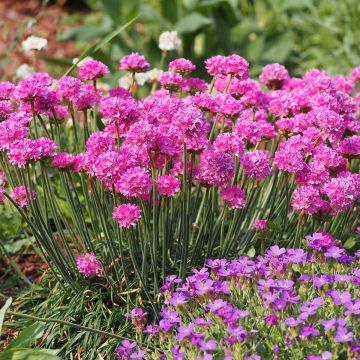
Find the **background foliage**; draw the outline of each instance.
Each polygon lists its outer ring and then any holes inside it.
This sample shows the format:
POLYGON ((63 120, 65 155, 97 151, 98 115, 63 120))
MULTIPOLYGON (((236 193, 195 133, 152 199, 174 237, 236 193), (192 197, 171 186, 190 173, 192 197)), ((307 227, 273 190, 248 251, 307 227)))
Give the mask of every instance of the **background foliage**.
POLYGON ((89 42, 105 35, 118 26, 124 24, 136 15, 140 14, 138 21, 133 26, 118 37, 106 50, 99 51, 95 56, 113 67, 122 55, 131 51, 138 51, 146 55, 150 61, 159 59, 159 51, 157 44, 159 34, 166 30, 176 30, 181 34, 183 41, 182 56, 190 58, 199 65, 208 57, 217 53, 229 54, 236 52, 250 61, 253 75, 259 74, 263 65, 274 62, 282 63, 295 75, 301 74, 311 68, 318 67, 333 73, 348 73, 350 69, 360 63, 360 54, 357 43, 360 33, 360 3, 356 0, 212 0, 134 0, 130 1, 110 0, 86 0, 92 11, 85 19, 83 25, 74 28, 60 35, 63 40, 76 42, 81 46, 87 46, 89 42))

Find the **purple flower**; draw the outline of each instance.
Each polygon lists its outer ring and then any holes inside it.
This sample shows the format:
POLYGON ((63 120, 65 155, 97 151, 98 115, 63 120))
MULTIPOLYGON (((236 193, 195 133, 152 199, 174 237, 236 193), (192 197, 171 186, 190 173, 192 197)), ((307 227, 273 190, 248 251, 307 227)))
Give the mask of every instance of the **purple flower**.
POLYGON ((296 327, 302 323, 302 320, 297 320, 292 317, 291 317, 284 319, 284 324, 290 327, 296 327))
POLYGON ((320 335, 320 333, 315 327, 313 323, 311 323, 311 324, 303 326, 301 330, 301 334, 306 337, 312 336, 316 336, 315 337, 320 335))
POLYGON ((351 295, 349 291, 340 292, 335 290, 332 290, 330 293, 331 298, 332 296, 333 302, 337 305, 341 305, 347 303, 351 301, 351 295))
POLYGON ((179 326, 178 331, 178 335, 176 336, 176 340, 179 341, 180 341, 191 336, 192 335, 195 328, 195 326, 194 324, 190 324, 187 326, 179 326))
POLYGON ((331 330, 332 329, 336 326, 337 322, 337 320, 335 319, 332 319, 328 320, 324 320, 320 323, 324 326, 324 330, 327 331, 331 330))
POLYGON ((352 332, 348 332, 347 328, 343 327, 338 327, 335 337, 335 339, 339 342, 349 342, 352 340, 353 334, 352 332))
POLYGON ((331 246, 331 247, 327 249, 325 253, 324 252, 325 257, 330 258, 336 259, 340 258, 341 255, 345 250, 336 246, 331 246))
POLYGON ((270 248, 265 255, 270 256, 278 257, 283 254, 286 253, 286 249, 284 248, 280 248, 276 245, 271 247, 270 248))
POLYGON ((264 322, 268 325, 272 326, 276 325, 279 319, 276 314, 272 314, 270 315, 269 315, 264 318, 264 322))
POLYGON ((203 340, 200 344, 200 350, 203 351, 212 351, 216 349, 217 348, 217 344, 215 340, 210 340, 206 342, 204 341, 203 340))

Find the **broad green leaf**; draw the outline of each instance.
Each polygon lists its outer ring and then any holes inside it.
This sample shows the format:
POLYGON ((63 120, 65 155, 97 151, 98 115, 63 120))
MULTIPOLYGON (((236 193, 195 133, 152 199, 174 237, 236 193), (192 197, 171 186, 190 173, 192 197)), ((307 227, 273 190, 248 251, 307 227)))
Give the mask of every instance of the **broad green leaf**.
POLYGON ((0 353, 0 360, 63 360, 59 356, 55 355, 59 352, 58 350, 38 349, 17 348, 15 349, 6 350, 0 353))
POLYGON ((176 23, 175 28, 179 33, 185 33, 194 32, 200 29, 205 26, 211 25, 213 23, 213 19, 200 14, 200 13, 193 12, 193 13, 183 17, 176 23))
POLYGON ((266 49, 269 49, 263 53, 262 56, 263 59, 268 62, 277 62, 282 63, 287 59, 293 48, 293 44, 294 40, 293 35, 289 32, 285 32, 276 38, 266 45, 266 49))
MULTIPOLYGON (((109 16, 111 17, 115 24, 117 24, 120 22, 121 16, 121 0, 102 0, 102 4, 104 9, 109 16)), ((132 2, 133 0, 129 1, 132 2)))
POLYGON ((44 332, 45 324, 37 322, 35 322, 35 323, 28 327, 23 330, 10 344, 6 349, 7 350, 23 347, 22 348, 29 346, 32 342, 42 337, 44 332))
POLYGON ((249 258, 253 258, 255 256, 256 252, 255 248, 252 246, 251 246, 247 253, 247 255, 249 258))
POLYGON ((356 239, 353 237, 351 237, 347 239, 343 246, 346 249, 350 249, 354 247, 357 243, 356 239))
POLYGON ((81 60, 97 51, 112 40, 129 26, 139 17, 135 17, 124 25, 116 29, 100 40, 98 42, 82 52, 78 59, 78 61, 70 67, 64 75, 64 76, 68 75, 75 69, 77 65, 81 60))
POLYGON ((12 302, 12 298, 8 298, 4 305, 0 310, 0 333, 1 335, 3 321, 4 321, 5 314, 8 309, 10 306, 12 302))

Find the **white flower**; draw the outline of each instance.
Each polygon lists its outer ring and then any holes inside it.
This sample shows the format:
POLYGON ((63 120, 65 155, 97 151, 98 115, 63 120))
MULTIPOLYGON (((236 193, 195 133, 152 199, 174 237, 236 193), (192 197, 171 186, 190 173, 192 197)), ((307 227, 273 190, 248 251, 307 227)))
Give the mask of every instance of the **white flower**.
POLYGON ((31 35, 30 37, 29 37, 25 40, 22 43, 23 50, 26 52, 28 52, 32 50, 40 50, 47 46, 48 42, 47 39, 31 35))
POLYGON ((147 72, 143 72, 145 73, 135 73, 135 79, 138 85, 143 86, 148 79, 148 77, 147 72))
POLYGON ((125 88, 125 89, 129 89, 132 83, 132 73, 131 75, 130 73, 125 75, 120 78, 119 77, 118 84, 119 86, 125 88))
POLYGON ((178 35, 179 34, 175 31, 166 31, 162 33, 161 34, 159 38, 159 48, 162 50, 174 50, 178 49, 181 45, 181 40, 178 35))
POLYGON ((151 82, 158 81, 164 72, 165 71, 155 68, 151 70, 150 69, 147 73, 146 71, 147 77, 147 81, 151 82))
POLYGON ((16 72, 15 74, 17 79, 21 80, 25 79, 29 77, 35 72, 34 68, 33 68, 27 64, 23 63, 25 64, 20 65, 16 70, 16 72))
POLYGON ((89 56, 88 56, 83 59, 78 62, 80 63, 77 63, 79 59, 78 58, 74 58, 72 61, 72 64, 76 64, 78 68, 79 67, 82 66, 82 65, 91 60, 93 60, 93 58, 89 56))

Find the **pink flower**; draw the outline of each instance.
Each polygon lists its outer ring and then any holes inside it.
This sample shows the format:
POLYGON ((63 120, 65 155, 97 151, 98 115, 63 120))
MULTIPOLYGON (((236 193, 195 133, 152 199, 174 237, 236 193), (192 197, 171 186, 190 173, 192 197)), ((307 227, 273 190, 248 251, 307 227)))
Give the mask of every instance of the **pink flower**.
POLYGON ((76 259, 77 267, 80 273, 81 273, 86 277, 92 277, 96 275, 100 272, 101 268, 101 264, 100 263, 97 259, 94 253, 86 253, 79 255, 76 259))
POLYGON ((106 65, 99 61, 95 60, 92 60, 88 61, 79 67, 79 77, 83 79, 84 80, 92 80, 103 77, 105 75, 109 73, 109 69, 106 65))
POLYGON ((354 157, 356 157, 360 156, 360 136, 356 135, 353 135, 355 136, 348 137, 341 141, 338 145, 337 149, 340 153, 354 157))
POLYGON ((136 52, 133 53, 125 56, 121 59, 121 60, 119 64, 119 68, 126 71, 133 72, 143 72, 149 69, 150 65, 147 61, 145 57, 136 52))
POLYGON ((164 176, 159 176, 157 182, 157 187, 158 191, 161 196, 173 197, 180 190, 181 182, 179 179, 172 175, 162 175, 164 176))
POLYGON ((19 100, 25 101, 27 102, 44 95, 48 90, 48 86, 52 83, 53 79, 46 73, 36 73, 26 79, 19 82, 14 92, 14 97, 19 100))
POLYGON ((147 170, 138 166, 129 168, 126 172, 124 172, 121 176, 119 180, 115 184, 115 189, 119 192, 126 197, 135 197, 147 195, 150 191, 152 186, 152 181, 147 170))
POLYGON ((273 63, 275 64, 269 64, 267 65, 263 68, 259 78, 260 82, 264 84, 267 88, 274 90, 281 89, 283 86, 285 82, 289 77, 289 76, 288 72, 284 66, 277 63, 273 63))
POLYGON ((0 123, 0 150, 7 150, 15 143, 27 137, 29 132, 28 128, 19 122, 9 119, 0 123))
POLYGON ((56 83, 57 87, 56 91, 60 96, 70 100, 75 96, 80 89, 83 84, 79 79, 70 76, 66 76, 61 78, 56 83))
POLYGON ((5 82, 0 82, 0 100, 10 100, 15 90, 15 85, 8 81, 3 81, 5 82))
POLYGON ((191 79, 184 80, 182 86, 183 90, 193 95, 194 94, 199 92, 203 92, 207 91, 208 87, 208 85, 205 80, 198 78, 189 78, 191 79))
POLYGON ((319 190, 309 185, 302 185, 298 189, 294 191, 291 204, 293 208, 299 211, 303 210, 305 214, 311 215, 321 210, 324 205, 324 200, 320 196, 319 190))
POLYGON ((109 96, 103 98, 100 102, 100 109, 99 111, 103 117, 104 122, 107 126, 114 123, 118 125, 124 124, 128 126, 138 120, 140 114, 137 102, 131 98, 109 97, 109 96))
POLYGON ((249 65, 246 60, 238 55, 233 55, 225 57, 226 56, 217 55, 210 58, 205 61, 205 65, 208 72, 212 76, 223 75, 227 76, 228 75, 232 75, 242 80, 246 80, 248 77, 249 69, 249 65))
POLYGON ((360 82, 360 66, 356 66, 358 67, 353 68, 351 73, 351 77, 354 82, 360 82))
POLYGON ((254 226, 255 230, 258 232, 264 233, 268 231, 268 221, 265 219, 259 219, 255 221, 254 226))
POLYGON ((121 227, 130 228, 130 226, 135 226, 141 217, 141 211, 139 207, 137 205, 128 203, 130 204, 123 204, 115 208, 113 212, 113 216, 118 222, 120 226, 121 227))
POLYGON ((227 203, 231 209, 238 209, 244 207, 245 203, 245 194, 243 190, 239 188, 235 185, 233 185, 222 188, 220 194, 225 203, 227 203))
MULTIPOLYGON (((27 206, 28 205, 27 192, 25 186, 18 186, 16 187, 15 187, 10 196, 18 206, 23 207, 27 206)), ((32 191, 32 197, 35 198, 37 194, 36 193, 35 191, 32 191)), ((30 190, 27 191, 30 192, 30 190)))
POLYGON ((235 171, 234 166, 234 162, 232 158, 229 154, 221 152, 216 152, 210 149, 206 149, 200 156, 200 176, 203 181, 211 185, 220 186, 224 185, 229 182, 233 178, 235 171))
POLYGON ((343 211, 349 208, 359 199, 360 195, 360 175, 348 172, 340 174, 337 178, 333 178, 325 183, 321 191, 321 192, 329 197, 330 201, 330 205, 334 210, 339 211, 343 211))
POLYGON ((74 161, 74 156, 71 154, 65 152, 61 153, 55 154, 52 162, 52 166, 62 170, 72 166, 74 161))
POLYGON ((263 180, 269 175, 270 171, 270 165, 269 163, 270 159, 270 155, 269 151, 265 150, 254 150, 252 151, 248 151, 243 154, 241 158, 241 163, 243 167, 245 173, 251 177, 257 180, 263 180))
POLYGON ((169 63, 169 69, 170 71, 178 73, 183 76, 185 75, 189 75, 192 71, 194 71, 196 67, 195 66, 191 61, 183 58, 177 58, 169 63))
POLYGON ((181 75, 180 74, 169 71, 168 72, 164 72, 164 74, 160 77, 159 81, 161 85, 162 85, 164 89, 175 92, 181 89, 183 85, 183 81, 184 81, 181 75))
POLYGON ((73 103, 77 108, 81 110, 85 110, 94 106, 98 101, 98 94, 94 92, 94 88, 92 84, 83 84, 82 86, 77 89, 77 91, 71 99, 73 103))

